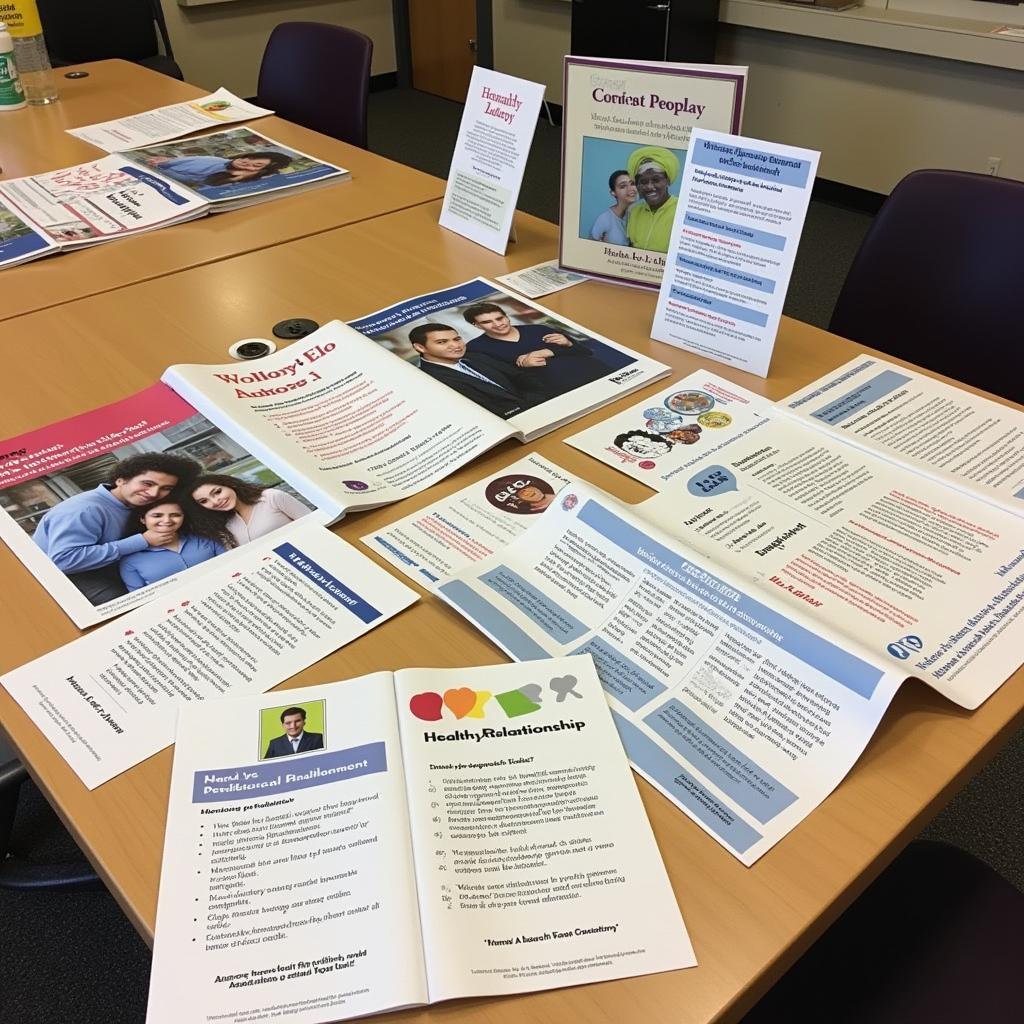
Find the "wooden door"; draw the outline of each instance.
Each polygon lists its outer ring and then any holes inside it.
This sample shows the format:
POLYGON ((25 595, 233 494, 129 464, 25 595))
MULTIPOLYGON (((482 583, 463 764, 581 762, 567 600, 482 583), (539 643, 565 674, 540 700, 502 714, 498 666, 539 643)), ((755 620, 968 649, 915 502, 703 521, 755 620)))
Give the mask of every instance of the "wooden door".
POLYGON ((412 83, 414 88, 464 103, 476 56, 476 0, 408 0, 412 65, 412 83))

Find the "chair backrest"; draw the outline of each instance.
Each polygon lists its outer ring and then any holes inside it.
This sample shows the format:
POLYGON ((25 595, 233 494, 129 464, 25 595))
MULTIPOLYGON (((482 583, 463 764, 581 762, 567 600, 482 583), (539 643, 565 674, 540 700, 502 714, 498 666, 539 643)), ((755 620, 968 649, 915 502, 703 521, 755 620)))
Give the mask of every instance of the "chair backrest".
POLYGON ((342 26, 311 22, 287 22, 278 25, 270 35, 260 67, 257 102, 274 110, 285 119, 366 149, 369 82, 373 43, 366 35, 342 26))
POLYGON ((133 62, 158 54, 156 5, 153 0, 104 0, 94 5, 83 5, 80 0, 38 0, 39 13, 50 57, 54 62, 77 63, 119 57, 133 62))
POLYGON ((958 171, 924 170, 911 173, 898 184, 877 215, 854 260, 834 310, 829 330, 845 337, 1018 402, 1024 400, 1024 317, 1021 313, 1024 281, 1024 182, 958 171))

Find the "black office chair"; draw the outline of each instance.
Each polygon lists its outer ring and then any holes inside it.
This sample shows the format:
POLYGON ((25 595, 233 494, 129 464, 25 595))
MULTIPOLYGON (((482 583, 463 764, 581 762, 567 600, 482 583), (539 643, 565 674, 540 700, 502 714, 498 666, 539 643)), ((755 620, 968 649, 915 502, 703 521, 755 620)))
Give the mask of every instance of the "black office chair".
POLYGON ((78 0, 38 0, 38 7, 51 62, 54 67, 113 58, 122 58, 183 81, 183 73, 175 61, 160 0, 101 0, 98 4, 86 7, 78 0))
POLYGON ((993 1024, 1021 1020, 1024 1009, 1024 894, 972 855, 942 842, 915 841, 898 857, 744 1019, 741 1024, 955 1024, 974 1022, 993 1024))
POLYGON ((1024 332, 1021 327, 1020 298, 1024 290, 1024 261, 1021 256, 1024 233, 1024 182, 958 171, 924 170, 913 172, 899 182, 876 216, 854 260, 835 307, 830 325, 832 332, 1015 401, 1024 401, 1024 332))
POLYGON ((39 863, 11 852, 13 829, 21 786, 28 778, 27 772, 19 760, 13 758, 0 765, 0 889, 24 890, 37 889, 71 891, 102 891, 104 886, 90 866, 81 860, 54 864, 39 863))
POLYGON ((312 22, 287 22, 278 25, 270 35, 260 67, 256 102, 273 110, 280 116, 314 130, 365 149, 367 144, 367 112, 373 43, 366 35, 342 26, 312 22))

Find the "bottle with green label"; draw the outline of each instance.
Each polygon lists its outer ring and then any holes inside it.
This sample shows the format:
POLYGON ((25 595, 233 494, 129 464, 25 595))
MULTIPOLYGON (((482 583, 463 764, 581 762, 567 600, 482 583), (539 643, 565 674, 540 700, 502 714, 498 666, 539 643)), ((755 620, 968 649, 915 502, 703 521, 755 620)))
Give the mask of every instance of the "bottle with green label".
POLYGON ((5 111, 20 109, 26 106, 26 99, 15 63, 13 54, 14 46, 12 38, 4 22, 0 22, 0 112, 5 111))

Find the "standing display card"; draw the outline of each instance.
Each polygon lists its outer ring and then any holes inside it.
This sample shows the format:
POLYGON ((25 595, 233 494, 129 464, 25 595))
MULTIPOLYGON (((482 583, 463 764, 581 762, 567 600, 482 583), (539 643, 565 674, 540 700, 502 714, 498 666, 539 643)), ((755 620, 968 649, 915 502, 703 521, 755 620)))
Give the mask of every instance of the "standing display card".
POLYGON ((476 66, 473 72, 449 174, 440 220, 441 225, 499 254, 505 253, 513 227, 512 223, 524 171, 544 94, 544 86, 476 66))
POLYGON ((656 339, 766 378, 820 154, 813 151, 695 129, 692 139, 670 241, 668 265, 663 277, 651 335, 656 339))
POLYGON ((564 268, 619 282, 657 289, 661 282, 692 129, 702 126, 736 134, 740 129, 747 69, 743 67, 607 60, 566 56, 559 263, 564 268))

